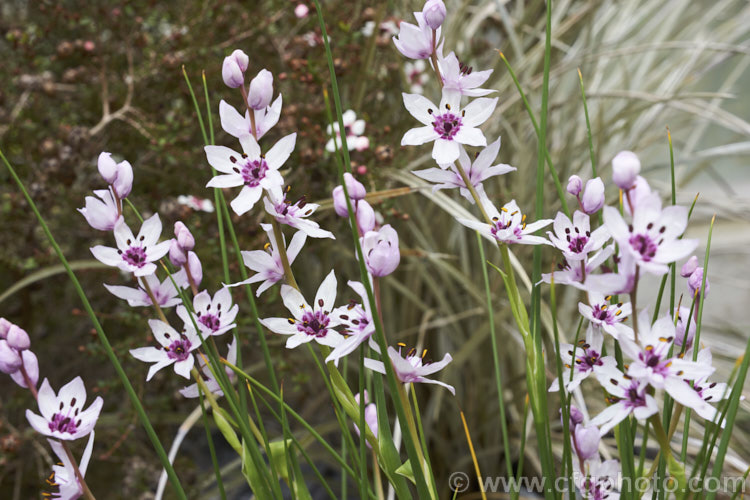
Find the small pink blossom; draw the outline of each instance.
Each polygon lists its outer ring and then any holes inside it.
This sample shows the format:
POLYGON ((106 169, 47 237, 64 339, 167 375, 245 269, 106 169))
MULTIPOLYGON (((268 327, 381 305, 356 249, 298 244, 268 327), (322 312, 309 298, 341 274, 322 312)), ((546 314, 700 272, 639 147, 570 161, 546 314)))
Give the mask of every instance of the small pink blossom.
MULTIPOLYGON (((420 356, 414 348, 402 355, 401 344, 398 350, 389 346, 387 353, 395 373, 398 380, 405 384, 412 383, 428 383, 440 385, 448 389, 455 396, 455 387, 437 380, 427 378, 427 376, 437 372, 449 364, 452 360, 452 356, 447 352, 443 359, 437 362, 427 362, 423 360, 426 350, 420 356)), ((366 367, 378 373, 385 374, 386 372, 385 366, 382 361, 365 358, 364 362, 366 367)))
POLYGON ((75 378, 60 389, 59 393, 56 394, 45 377, 38 392, 38 404, 41 415, 36 414, 30 410, 26 410, 26 417, 32 427, 38 432, 43 435, 63 440, 74 440, 88 435, 93 429, 98 419, 104 401, 99 395, 87 409, 83 410, 86 399, 86 391, 83 381, 80 376, 75 378))
POLYGON ((162 258, 169 250, 169 241, 158 242, 163 227, 157 213, 144 222, 136 238, 125 222, 121 218, 114 227, 114 234, 118 249, 99 245, 90 249, 94 257, 106 265, 115 266, 126 272, 131 272, 138 277, 152 275, 156 270, 156 266, 153 262, 162 258))

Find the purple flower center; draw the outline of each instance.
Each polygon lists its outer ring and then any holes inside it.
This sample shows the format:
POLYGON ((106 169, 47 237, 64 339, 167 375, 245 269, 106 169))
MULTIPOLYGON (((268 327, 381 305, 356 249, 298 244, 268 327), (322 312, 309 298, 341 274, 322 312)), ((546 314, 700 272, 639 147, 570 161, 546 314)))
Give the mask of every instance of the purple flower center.
POLYGON ((577 356, 576 363, 577 367, 580 372, 587 372, 592 370, 596 366, 600 366, 603 364, 601 360, 600 353, 592 349, 588 348, 583 348, 583 355, 577 356))
POLYGON ((331 320, 326 313, 322 311, 306 311, 303 316, 301 321, 297 323, 297 329, 301 332, 314 337, 321 338, 326 336, 328 332, 327 326, 331 320))
POLYGON ((637 381, 633 381, 630 386, 626 390, 625 404, 626 408, 635 408, 639 407, 646 406, 645 390, 640 390, 639 384, 637 381))
POLYGON ((440 115, 436 115, 433 123, 434 131, 438 133, 441 139, 448 140, 453 140, 453 137, 459 132, 462 122, 461 117, 449 112, 440 115))
POLYGON ((653 241, 649 235, 645 234, 635 234, 630 237, 629 242, 633 250, 641 255, 642 259, 647 262, 651 260, 654 257, 658 247, 657 243, 653 241))
POLYGON ((265 175, 268 169, 268 166, 264 158, 250 161, 247 161, 242 168, 241 173, 245 185, 252 187, 257 187, 265 175))
MULTIPOLYGON (((78 425, 80 425, 80 420, 76 421, 69 416, 67 416, 62 413, 56 413, 53 417, 51 422, 47 425, 52 432, 58 431, 56 432, 75 434, 77 430, 78 425)), ((76 415, 78 412, 76 409, 76 415)))
POLYGON ((165 349, 170 360, 182 361, 186 359, 190 356, 190 349, 192 345, 190 341, 186 338, 181 338, 174 341, 167 347, 165 349))
POLYGON ((136 246, 132 246, 125 251, 121 253, 123 260, 130 265, 139 268, 143 267, 147 262, 146 251, 145 247, 136 246))
POLYGON ((210 329, 215 332, 219 329, 221 325, 221 321, 216 315, 210 314, 204 314, 199 316, 198 321, 210 329))

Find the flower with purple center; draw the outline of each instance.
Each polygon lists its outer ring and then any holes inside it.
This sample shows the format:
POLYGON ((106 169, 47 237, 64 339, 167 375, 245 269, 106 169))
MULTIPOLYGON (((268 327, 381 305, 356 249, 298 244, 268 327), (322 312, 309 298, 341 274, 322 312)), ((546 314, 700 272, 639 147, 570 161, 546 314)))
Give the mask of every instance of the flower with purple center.
POLYGON ((610 244, 592 256, 581 261, 569 262, 565 260, 558 266, 558 270, 551 273, 542 274, 542 282, 549 283, 554 279, 556 285, 569 285, 584 291, 594 291, 604 294, 613 294, 626 286, 626 278, 620 274, 607 272, 598 274, 592 273, 603 266, 604 262, 611 257, 615 249, 614 244, 610 244))
POLYGON ((133 349, 129 351, 132 356, 141 361, 154 363, 150 368, 146 378, 148 382, 160 369, 174 364, 174 371, 179 375, 185 378, 190 378, 190 372, 194 364, 194 357, 192 351, 200 347, 201 342, 191 322, 185 323, 183 331, 179 333, 169 325, 160 320, 150 319, 149 324, 154 337, 161 347, 160 348, 151 346, 133 349))
MULTIPOLYGON (((58 463, 52 466, 53 473, 48 480, 49 483, 57 487, 57 491, 50 494, 44 493, 42 498, 48 498, 64 500, 74 500, 80 498, 83 494, 83 488, 76 474, 76 469, 71 458, 67 453, 63 444, 56 440, 48 439, 50 446, 58 458, 58 463)), ((81 476, 85 477, 92 453, 95 436, 95 432, 92 430, 89 435, 89 439, 79 462, 77 469, 81 476)))
POLYGON ((649 384, 645 381, 639 380, 629 375, 625 375, 617 368, 615 359, 611 357, 603 358, 603 363, 596 372, 596 376, 601 384, 611 396, 606 399, 611 404, 592 420, 591 424, 600 427, 600 435, 604 435, 620 422, 632 414, 637 420, 643 420, 658 412, 658 406, 656 400, 648 392, 649 384))
MULTIPOLYGON (((168 308, 173 307, 181 303, 181 299, 175 286, 175 282, 182 289, 187 288, 189 284, 184 271, 173 274, 171 278, 168 275, 161 283, 155 274, 143 277, 150 288, 159 306, 163 308, 168 308)), ((103 284, 105 288, 116 297, 127 301, 130 307, 151 307, 153 304, 151 299, 141 283, 139 286, 134 288, 124 286, 103 284)))
POLYGON ((580 211, 575 211, 572 222, 563 212, 558 212, 553 224, 554 233, 550 231, 547 232, 550 240, 554 246, 561 250, 567 261, 582 261, 592 252, 599 251, 610 237, 606 227, 602 226, 591 232, 590 227, 590 219, 588 215, 580 211))
POLYGON ((460 63, 454 52, 451 52, 447 57, 438 59, 438 63, 443 81, 443 87, 445 90, 458 92, 462 95, 472 97, 478 97, 487 95, 497 91, 490 89, 485 89, 477 88, 481 85, 491 76, 493 70, 478 71, 474 72, 472 68, 460 63))
MULTIPOLYGON (((212 373, 203 356, 198 356, 198 370, 206 386, 211 393, 220 396, 224 395, 219 384, 212 373)), ((237 339, 233 338, 232 342, 228 346, 226 361, 231 364, 235 365, 237 361, 237 339)), ((199 388, 197 382, 184 388, 179 391, 182 396, 186 398, 197 398, 199 395, 199 388)), ((226 366, 225 371, 230 380, 234 380, 236 374, 231 368, 226 366)))
MULTIPOLYGON (((586 334, 585 340, 580 340, 577 346, 565 343, 560 343, 560 359, 564 365, 563 374, 563 385, 568 392, 572 391, 579 386, 582 381, 603 365, 602 354, 602 349, 603 337, 599 329, 589 325, 586 334)), ((552 383, 549 389, 550 392, 557 392, 560 388, 560 382, 557 377, 552 383)))
POLYGON ((246 135, 253 135, 259 140, 278 122, 282 106, 282 97, 280 94, 270 106, 262 109, 252 110, 255 120, 255 132, 253 132, 250 116, 250 111, 246 111, 244 116, 239 113, 234 107, 222 100, 219 107, 221 125, 225 132, 234 137, 240 139, 246 135))
MULTIPOLYGON (((232 287, 259 282, 263 281, 256 291, 256 296, 260 296, 263 292, 278 282, 284 280, 284 271, 279 250, 276 245, 276 240, 272 226, 268 224, 260 224, 268 236, 269 242, 265 244, 264 250, 243 251, 241 252, 245 266, 257 273, 246 280, 226 286, 232 287)), ((293 263, 305 243, 307 235, 301 231, 297 231, 285 251, 290 265, 293 263)))
POLYGON ((415 59, 425 59, 431 56, 433 52, 433 47, 437 45, 437 53, 439 56, 442 52, 441 27, 434 31, 429 27, 422 12, 415 12, 414 16, 419 24, 415 25, 402 21, 399 26, 399 32, 397 36, 393 37, 394 44, 399 52, 408 58, 415 59))
POLYGON ((275 218, 279 223, 288 225, 303 232, 308 236, 314 238, 328 238, 335 239, 334 235, 329 231, 321 229, 317 223, 308 219, 317 209, 320 205, 312 203, 307 203, 304 196, 293 203, 288 200, 286 192, 280 194, 275 192, 269 192, 263 201, 267 213, 275 218))
POLYGON ((239 194, 231 203, 232 208, 237 215, 241 215, 249 211, 260 198, 264 192, 280 192, 283 185, 283 179, 278 170, 290 156, 294 148, 296 140, 296 132, 279 140, 266 154, 262 155, 259 145, 252 135, 244 135, 239 138, 244 153, 240 154, 229 148, 222 146, 208 146, 204 147, 209 164, 224 175, 213 177, 206 187, 225 188, 243 186, 239 194))
POLYGON ((703 362, 694 362, 683 359, 677 354, 670 356, 675 336, 675 328, 671 315, 664 316, 651 325, 648 310, 643 310, 638 316, 638 343, 628 337, 620 336, 619 341, 624 354, 633 360, 628 366, 628 375, 657 389, 664 389, 676 401, 686 407, 690 408, 710 422, 716 415, 716 409, 699 397, 687 381, 707 377, 715 370, 712 366, 703 362))
POLYGON ((652 193, 638 203, 631 224, 627 224, 616 208, 608 206, 604 208, 604 224, 609 230, 615 240, 619 245, 621 253, 628 253, 643 270, 656 275, 662 275, 668 272, 668 264, 685 257, 697 247, 698 239, 679 239, 687 225, 687 208, 680 206, 669 206, 663 209, 661 200, 658 193, 652 193))
POLYGON ((83 410, 86 399, 86 391, 83 381, 80 376, 63 386, 56 395, 45 377, 38 392, 38 405, 41 416, 34 413, 30 410, 26 410, 26 416, 31 426, 38 432, 43 435, 63 440, 76 440, 89 434, 96 424, 104 401, 99 395, 87 409, 83 410))
MULTIPOLYGON (((498 154, 501 142, 499 137, 495 142, 491 143, 478 154, 473 163, 464 148, 460 147, 458 161, 471 182, 480 198, 486 198, 486 196, 482 182, 492 177, 505 174, 517 169, 506 164, 498 164, 492 165, 498 154)), ((427 181, 434 183, 433 192, 443 189, 459 188, 459 193, 473 205, 475 202, 461 175, 451 163, 437 168, 433 167, 425 170, 412 171, 413 174, 427 181)))
POLYGON ((365 288, 362 283, 349 280, 348 284, 360 298, 360 303, 352 301, 347 305, 336 308, 333 314, 344 328, 344 332, 347 336, 344 341, 334 348, 326 359, 326 363, 332 361, 337 365, 340 359, 355 351, 363 343, 369 340, 372 348, 379 352, 377 344, 370 340, 375 330, 371 308, 365 288))
POLYGON ((302 294, 297 290, 287 285, 281 285, 281 295, 285 306, 292 315, 290 319, 278 317, 263 319, 260 322, 275 334, 290 335, 285 346, 290 349, 311 341, 334 348, 338 346, 345 339, 334 329, 342 323, 338 316, 333 314, 337 283, 334 271, 331 271, 318 288, 312 308, 307 302, 302 294))
POLYGON ((99 245, 91 248, 91 252, 98 260, 107 265, 117 267, 123 271, 132 273, 138 277, 152 275, 156 270, 156 266, 153 262, 158 260, 168 253, 170 244, 169 240, 158 243, 162 228, 158 214, 155 214, 144 222, 136 238, 123 219, 119 219, 114 228, 114 235, 118 249, 99 245))
POLYGON ((233 303, 230 291, 227 287, 223 287, 211 297, 206 290, 199 293, 193 298, 193 317, 191 320, 191 315, 184 306, 178 306, 176 312, 185 324, 192 324, 193 319, 200 329, 203 336, 216 336, 221 335, 232 329, 237 325, 234 322, 238 312, 239 306, 233 303))
POLYGON ((432 156, 439 165, 452 164, 460 157, 460 144, 472 146, 487 146, 486 137, 478 127, 488 119, 494 110, 497 103, 497 98, 479 98, 472 101, 462 110, 460 106, 461 94, 455 91, 444 90, 439 107, 435 106, 430 100, 419 94, 402 94, 406 109, 418 120, 424 125, 407 131, 402 138, 401 145, 420 145, 430 142, 434 142, 432 156))
POLYGON ((543 244, 552 245, 546 238, 532 235, 534 232, 547 226, 553 222, 551 219, 543 219, 527 225, 526 216, 522 214, 515 200, 510 201, 499 210, 487 199, 482 199, 484 210, 492 221, 492 225, 475 220, 463 219, 457 219, 458 222, 472 229, 479 231, 484 237, 508 244, 519 244, 534 245, 543 244))
MULTIPOLYGON (((419 355, 414 347, 402 355, 402 350, 406 345, 400 343, 398 351, 389 345, 387 353, 395 373, 398 380, 405 384, 414 383, 428 383, 440 385, 448 389, 455 396, 455 387, 437 380, 427 378, 427 376, 437 372, 449 364, 452 360, 452 356, 447 352, 443 359, 437 362, 431 362, 423 360, 427 351, 425 350, 419 355)), ((364 361, 366 367, 378 373, 385 374, 386 370, 383 362, 375 360, 366 357, 364 361)))
POLYGON ((632 313, 632 307, 630 303, 618 303, 614 304, 610 303, 612 296, 603 294, 595 291, 589 291, 588 295, 589 299, 590 305, 580 302, 578 306, 580 314, 590 321, 594 325, 601 328, 616 339, 622 334, 632 337, 632 329, 622 324, 622 321, 632 313))
POLYGON ((616 460, 609 460, 602 462, 598 454, 584 461, 585 470, 581 470, 581 466, 579 462, 573 460, 574 476, 574 481, 581 493, 581 498, 588 500, 619 500, 621 494, 616 490, 618 487, 619 479, 622 475, 620 463, 616 460))

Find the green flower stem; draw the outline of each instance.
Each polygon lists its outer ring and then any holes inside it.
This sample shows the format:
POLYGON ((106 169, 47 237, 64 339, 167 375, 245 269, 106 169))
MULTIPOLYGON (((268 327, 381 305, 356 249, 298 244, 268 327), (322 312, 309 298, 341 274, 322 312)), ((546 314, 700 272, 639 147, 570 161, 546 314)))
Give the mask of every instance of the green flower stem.
POLYGON ((102 345, 109 359, 122 383, 151 442, 173 486, 178 497, 183 500, 187 500, 186 494, 150 421, 127 375, 121 365, 79 281, 74 273, 33 200, 30 196, 23 183, 0 149, 0 157, 29 204, 49 242, 62 264, 65 268, 72 283, 82 302, 84 307, 92 322, 102 345))
MULTIPOLYGON (((398 396, 405 411, 406 418, 405 421, 406 427, 414 443, 420 443, 420 439, 416 427, 414 418, 406 391, 405 384, 398 384, 397 388, 398 396)), ((430 477, 431 475, 426 463, 422 448, 421 446, 417 446, 416 449, 417 453, 418 465, 424 472, 425 477, 430 477)), ((431 498, 437 499, 437 495, 436 491, 431 491, 431 498)), ((412 470, 416 469, 414 464, 412 461, 412 470)))
POLYGON ((155 311, 163 323, 169 324, 169 323, 160 306, 148 282, 145 278, 141 278, 140 281, 150 299, 155 311))
POLYGON ((271 216, 271 220, 276 246, 279 252, 285 277, 286 283, 299 291, 299 287, 292 272, 285 245, 281 225, 275 217, 271 216))
POLYGON ((226 500, 226 495, 222 478, 220 466, 217 458, 210 425, 208 419, 207 413, 205 408, 203 390, 198 390, 199 400, 202 416, 203 423, 206 433, 207 442, 209 447, 209 451, 220 496, 221 500, 226 500))

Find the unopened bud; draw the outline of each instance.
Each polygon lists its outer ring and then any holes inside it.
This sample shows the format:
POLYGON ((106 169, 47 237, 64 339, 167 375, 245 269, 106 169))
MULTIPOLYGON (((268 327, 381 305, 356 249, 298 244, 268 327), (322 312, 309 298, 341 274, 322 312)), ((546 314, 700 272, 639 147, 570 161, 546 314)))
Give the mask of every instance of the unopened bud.
POLYGON ((431 29, 436 30, 443 24, 446 16, 446 7, 443 0, 427 0, 423 8, 422 13, 426 23, 431 29))
POLYGON ((273 77, 272 73, 265 69, 262 69, 250 83, 248 95, 248 106, 253 109, 258 110, 264 109, 270 105, 273 93, 273 77))
POLYGON ((640 172, 641 166, 640 162, 636 154, 630 151, 621 151, 612 159, 612 178, 614 183, 622 190, 628 190, 633 187, 640 172))

